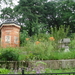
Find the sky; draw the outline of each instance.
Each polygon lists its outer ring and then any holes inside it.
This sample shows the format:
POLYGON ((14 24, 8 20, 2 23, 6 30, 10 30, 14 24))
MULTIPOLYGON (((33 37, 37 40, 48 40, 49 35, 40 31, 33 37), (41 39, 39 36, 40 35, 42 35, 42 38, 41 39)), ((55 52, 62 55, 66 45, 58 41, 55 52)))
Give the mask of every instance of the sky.
MULTIPOLYGON (((16 5, 17 5, 19 0, 12 0, 15 6, 16 5)), ((9 7, 9 5, 5 5, 3 2, 1 6, 2 8, 9 7)), ((49 1, 51 0, 47 0, 49 1)), ((12 6, 12 8, 13 8, 13 7, 12 6)))
MULTIPOLYGON (((1 8, 9 7, 9 4, 6 5, 4 2, 1 4, 1 8)), ((17 5, 19 0, 12 0, 14 5, 17 5)), ((12 8, 13 8, 13 7, 12 6, 12 8)))

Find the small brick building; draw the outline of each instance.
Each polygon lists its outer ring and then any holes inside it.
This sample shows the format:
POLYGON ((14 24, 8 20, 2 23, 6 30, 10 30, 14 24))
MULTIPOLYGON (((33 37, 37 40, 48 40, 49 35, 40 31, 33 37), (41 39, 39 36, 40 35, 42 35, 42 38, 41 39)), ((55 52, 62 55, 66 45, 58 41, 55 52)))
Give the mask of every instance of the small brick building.
POLYGON ((4 22, 6 23, 1 24, 1 29, 0 27, 1 33, 1 47, 5 47, 3 48, 8 47, 19 47, 20 43, 20 38, 19 33, 20 35, 20 29, 21 27, 12 19, 8 19, 4 22))

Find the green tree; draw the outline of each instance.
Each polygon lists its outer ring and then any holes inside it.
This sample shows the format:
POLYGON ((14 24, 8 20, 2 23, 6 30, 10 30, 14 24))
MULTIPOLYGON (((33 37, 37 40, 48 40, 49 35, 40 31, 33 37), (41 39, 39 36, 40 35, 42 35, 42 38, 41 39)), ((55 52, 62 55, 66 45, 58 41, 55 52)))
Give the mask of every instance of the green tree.
POLYGON ((42 19, 42 23, 43 21, 46 25, 47 23, 47 28, 49 32, 51 27, 55 27, 56 23, 57 23, 56 20, 56 2, 55 1, 51 1, 44 4, 44 13, 42 19))
MULTIPOLYGON (((51 32, 50 28, 53 27, 55 27, 56 25, 57 29, 59 29, 60 25, 65 25, 67 27, 69 24, 70 26, 70 31, 68 32, 75 32, 75 22, 74 17, 75 19, 75 13, 74 15, 75 11, 75 1, 73 0, 59 0, 55 1, 57 0, 52 0, 48 2, 46 1, 48 0, 20 0, 18 5, 13 8, 15 9, 8 8, 10 7, 2 9, 1 19, 2 18, 16 18, 22 27, 21 28, 22 33, 24 29, 25 30, 26 30, 30 36, 40 33, 49 32, 51 32)), ((9 0, 5 0, 7 1, 9 0)))
MULTIPOLYGON (((42 14, 44 10, 43 11, 44 3, 46 2, 46 0, 39 0, 37 1, 37 0, 21 0, 19 1, 19 5, 18 6, 16 6, 14 10, 15 12, 18 12, 16 13, 16 16, 19 16, 17 17, 18 21, 23 25, 25 25, 24 29, 27 30, 30 36, 33 35, 33 29, 34 29, 34 27, 36 27, 37 26, 38 27, 37 24, 35 24, 36 26, 33 25, 34 24, 34 21, 36 23, 36 21, 38 17, 38 23, 41 23, 41 20, 40 17, 42 17, 42 14), (33 26, 34 26, 34 27, 33 26)), ((36 29, 36 28, 35 28, 36 29)))
POLYGON ((13 13, 13 8, 12 10, 9 6, 8 8, 5 8, 1 10, 2 14, 1 13, 1 18, 5 19, 10 18, 14 18, 13 13))
POLYGON ((13 11, 15 11, 11 8, 14 7, 13 1, 11 0, 0 0, 0 22, 2 23, 5 19, 9 18, 13 18, 13 14, 14 16, 13 11))
POLYGON ((59 21, 58 23, 61 25, 61 24, 64 25, 65 23, 66 27, 69 25, 70 25, 70 32, 75 32, 75 24, 74 26, 75 20, 74 21, 75 14, 73 13, 75 13, 74 9, 75 11, 75 4, 74 6, 75 2, 74 0, 61 0, 63 1, 58 1, 57 5, 58 3, 57 7, 56 11, 57 9, 57 15, 56 15, 59 21))

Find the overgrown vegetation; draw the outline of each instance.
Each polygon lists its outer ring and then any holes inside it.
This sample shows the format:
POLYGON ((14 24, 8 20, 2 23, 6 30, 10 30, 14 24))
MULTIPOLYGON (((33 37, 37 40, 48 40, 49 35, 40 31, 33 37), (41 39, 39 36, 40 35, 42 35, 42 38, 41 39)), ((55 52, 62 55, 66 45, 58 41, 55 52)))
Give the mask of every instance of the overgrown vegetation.
MULTIPOLYGON (((36 70, 31 71, 25 70, 24 74, 35 74, 38 73, 36 74, 41 73, 62 73, 75 72, 75 69, 69 68, 71 69, 61 69, 53 70, 55 69, 44 68, 46 69, 39 71, 41 72, 36 72, 36 70)), ((22 71, 16 71, 12 70, 14 71, 3 68, 0 68, 0 74, 22 74, 22 71)))
POLYGON ((4 68, 0 68, 0 74, 7 74, 11 71, 9 70, 4 68))
POLYGON ((17 49, 13 48, 0 48, 0 61, 18 61, 19 59, 19 53, 17 49))
MULTIPOLYGON (((9 7, 2 9, 1 10, 0 17, 2 20, 5 19, 10 18, 14 18, 18 21, 21 26, 20 41, 20 47, 18 48, 1 48, 0 46, 0 61, 23 61, 40 60, 52 60, 69 59, 75 59, 75 27, 75 13, 75 1, 73 0, 61 0, 63 1, 57 0, 52 0, 49 2, 46 0, 19 0, 19 4, 15 6, 14 6, 13 10, 11 7, 12 2, 8 0, 2 0, 2 1, 10 4, 9 7), (65 48, 59 47, 62 45, 58 42, 64 38, 70 38, 71 40, 69 44, 68 43, 69 49, 69 51, 64 52, 65 48)), ((70 71, 74 72, 75 70, 75 69, 65 70, 65 71, 61 69, 60 70, 56 70, 46 69, 45 67, 44 73, 61 72, 72 72, 70 71)), ((9 70, 5 69, 0 69, 0 74, 5 74, 9 73, 9 70)), ((27 71, 24 73, 36 73, 36 71, 27 71)))
MULTIPOLYGON (((74 13, 75 5, 74 7, 75 1, 73 0, 61 0, 63 1, 57 0, 57 3, 55 0, 51 0, 49 3, 47 0, 19 0, 19 4, 17 5, 12 9, 9 7, 5 8, 1 10, 1 19, 14 18, 16 18, 20 24, 21 25, 20 42, 20 48, 4 48, 6 49, 0 48, 0 60, 5 60, 5 61, 9 60, 10 61, 15 60, 13 61, 24 60, 43 60, 58 59, 66 59, 75 58, 74 51, 75 45, 74 47, 75 41, 75 37, 73 34, 71 37, 72 32, 74 32, 75 31, 74 22, 75 22, 74 17, 75 16, 74 13), (70 44, 69 45, 69 52, 64 52, 65 48, 61 48, 60 45, 61 45, 58 41, 62 40, 64 38, 70 38, 71 40, 70 44), (70 37, 68 36, 66 35, 70 35, 70 37), (65 54, 65 58, 64 56, 65 54)), ((7 3, 7 0, 3 0, 6 1, 7 3)))
POLYGON ((75 57, 75 52, 74 47, 75 49, 74 43, 75 43, 74 39, 75 39, 73 35, 72 34, 71 38, 67 36, 69 29, 69 28, 68 26, 65 30, 65 26, 61 27, 63 26, 59 27, 59 30, 56 29, 56 27, 53 29, 51 29, 52 33, 51 34, 47 33, 48 34, 42 34, 42 33, 37 35, 31 36, 31 37, 24 33, 26 33, 24 30, 23 36, 21 33, 21 47, 17 48, 0 48, 0 60, 9 61, 14 61, 12 60, 17 61, 21 61, 25 60, 23 61, 36 60, 54 60, 58 59, 56 60, 65 59, 74 59, 75 57), (58 41, 64 38, 68 38, 67 37, 71 39, 71 41, 69 45, 67 46, 69 46, 69 50, 68 52, 64 52, 65 48, 59 47, 61 45, 58 41))

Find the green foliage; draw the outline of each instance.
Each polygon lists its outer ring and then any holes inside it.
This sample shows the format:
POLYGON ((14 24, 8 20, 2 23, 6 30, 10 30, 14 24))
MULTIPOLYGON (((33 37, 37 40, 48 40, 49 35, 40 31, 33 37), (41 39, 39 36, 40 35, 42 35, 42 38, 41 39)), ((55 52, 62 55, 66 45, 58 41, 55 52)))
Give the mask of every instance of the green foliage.
MULTIPOLYGON (((32 37, 28 39, 30 40, 26 40, 26 44, 24 46, 22 51, 24 51, 21 53, 25 53, 25 55, 21 54, 20 59, 21 60, 51 60, 49 59, 54 60, 55 60, 58 59, 56 60, 62 59, 66 59, 75 58, 75 52, 72 50, 69 51, 71 52, 64 52, 64 48, 59 49, 61 48, 56 49, 58 48, 54 47, 60 45, 54 41, 56 40, 53 41, 48 38, 50 38, 49 34, 41 34, 37 36, 38 35, 36 35, 32 37)), ((64 35, 63 37, 68 36, 67 35, 67 30, 66 32, 61 32, 63 36, 64 35)), ((59 33, 61 31, 57 31, 57 32, 53 33, 53 35, 58 32, 59 33)), ((60 36, 58 37, 61 39, 63 38, 60 36)), ((59 29, 62 30, 62 29, 63 28, 59 29)), ((74 48, 74 45, 73 46, 74 48)))
POLYGON ((7 74, 11 71, 9 70, 4 68, 0 68, 0 74, 7 74))
POLYGON ((24 31, 20 33, 20 43, 22 46, 24 42, 25 44, 25 38, 28 37, 28 32, 26 30, 22 30, 24 31))
POLYGON ((71 59, 75 58, 75 52, 74 45, 75 43, 71 43, 74 42, 74 38, 73 41, 72 40, 69 46, 70 46, 70 51, 68 52, 64 52, 64 49, 59 50, 61 49, 60 48, 56 49, 54 45, 55 45, 55 40, 53 41, 54 40, 50 40, 51 35, 50 37, 49 34, 44 35, 46 34, 42 35, 44 34, 39 34, 41 35, 37 36, 36 35, 30 38, 28 39, 30 40, 25 40, 24 44, 25 43, 22 47, 18 48, 20 49, 16 48, 3 48, 5 49, 1 48, 0 49, 0 60, 8 61, 6 60, 10 61, 14 60, 14 61, 18 60, 22 61, 25 60, 23 61, 37 60, 54 60, 67 59, 71 59), (21 56, 18 56, 19 55, 21 56))
MULTIPOLYGON (((28 33, 30 36, 40 33, 40 29, 41 27, 41 32, 50 32, 50 28, 51 26, 54 27, 56 26, 58 29, 60 26, 61 25, 65 25, 67 29, 67 26, 71 26, 70 27, 69 33, 74 32, 75 32, 75 28, 74 26, 75 22, 74 18, 75 20, 75 13, 74 15, 75 11, 74 13, 75 7, 75 1, 73 0, 60 0, 62 1, 58 0, 57 1, 55 0, 48 1, 46 0, 30 0, 32 1, 28 0, 19 0, 19 4, 12 9, 8 7, 1 10, 1 15, 0 13, 1 19, 10 18, 16 18, 20 24, 20 25, 24 26, 22 28, 22 30, 24 30, 28 31, 28 33), (38 18, 38 23, 37 21, 38 18)), ((8 0, 2 0, 3 3, 5 1, 11 5, 10 3, 12 2, 8 0)))
POLYGON ((19 57, 19 55, 17 51, 16 53, 16 49, 12 48, 4 48, 6 49, 2 49, 0 56, 0 60, 5 61, 18 61, 19 57))
POLYGON ((47 29, 46 28, 46 24, 42 23, 40 23, 39 24, 38 17, 35 22, 33 20, 32 25, 32 34, 34 35, 38 35, 42 33, 46 33, 47 29))
MULTIPOLYGON (((25 29, 27 30, 29 35, 31 36, 31 35, 33 35, 33 34, 37 34, 38 32, 37 32, 39 29, 38 28, 40 26, 40 22, 41 24, 44 24, 44 23, 42 23, 39 21, 40 20, 39 18, 42 17, 42 14, 44 10, 43 10, 43 5, 41 5, 46 2, 46 0, 38 0, 37 2, 36 0, 32 0, 30 1, 30 0, 27 0, 25 1, 25 0, 21 0, 19 1, 19 5, 14 8, 14 11, 15 11, 15 15, 20 23, 21 22, 22 25, 25 25, 25 29), (39 25, 37 25, 36 21, 37 21, 37 18, 38 18, 38 23, 39 25), (18 16, 18 13, 20 16, 18 16), (37 30, 35 31, 35 29, 37 30), (21 18, 20 17, 21 16, 21 18), (24 10, 25 10, 25 11, 24 10), (17 12, 17 13, 16 13, 17 12), (18 16, 18 17, 17 16, 18 16), (35 32, 35 33, 34 32, 35 32), (36 32, 37 32, 37 33, 36 32)), ((41 25, 42 26, 42 25, 41 25)))
MULTIPOLYGON (((30 37, 29 40, 25 40, 24 44, 25 43, 23 46, 25 46, 23 48, 23 52, 24 50, 25 55, 21 54, 20 59, 21 60, 51 60, 49 59, 53 60, 51 59, 55 60, 58 59, 56 60, 62 59, 66 59, 75 58, 75 56, 73 55, 75 55, 73 51, 68 52, 64 52, 64 49, 66 48, 60 48, 58 47, 59 43, 58 42, 59 40, 64 38, 67 37, 68 31, 69 31, 69 27, 65 28, 65 26, 61 26, 61 28, 60 26, 58 31, 56 27, 51 29, 52 33, 53 34, 41 34, 30 37), (50 40, 50 37, 54 37, 55 40, 50 40)), ((70 43, 70 45, 68 45, 74 47, 74 44, 70 43)))
POLYGON ((61 1, 58 1, 57 5, 58 4, 57 10, 56 8, 58 14, 59 13, 58 17, 59 16, 61 17, 58 18, 60 22, 58 23, 63 25, 64 23, 66 26, 70 25, 70 29, 71 31, 69 32, 74 32, 75 31, 74 28, 75 25, 74 24, 75 20, 74 22, 74 17, 75 15, 72 15, 75 13, 73 12, 75 8, 74 4, 75 2, 74 0, 65 0, 61 1), (71 11, 72 8, 73 11, 71 11))
POLYGON ((45 73, 61 73, 65 72, 63 73, 68 72, 74 72, 75 69, 70 68, 72 69, 54 69, 56 70, 47 68, 45 69, 45 73))
POLYGON ((69 46, 71 49, 75 49, 75 39, 74 39, 72 40, 71 41, 69 45, 69 46))
POLYGON ((71 51, 69 52, 53 52, 49 58, 50 59, 58 60, 63 59, 74 59, 75 57, 75 51, 71 51), (65 57, 64 58, 64 56, 65 56, 65 57))
POLYGON ((58 30, 56 26, 53 28, 51 26, 51 36, 54 37, 55 40, 53 41, 55 41, 54 46, 56 50, 60 48, 57 47, 60 45, 59 42, 61 40, 64 38, 66 38, 69 32, 70 27, 68 26, 66 29, 65 25, 61 25, 58 30), (62 35, 63 35, 63 36, 62 37, 62 35))
MULTIPOLYGON (((65 72, 75 72, 75 68, 70 68, 70 69, 50 69, 50 68, 44 68, 40 66, 40 68, 42 68, 42 69, 40 69, 40 73, 63 73, 63 72, 65 73, 65 72), (43 71, 42 70, 43 69, 43 71)), ((4 68, 0 68, 0 74, 11 74, 12 75, 12 74, 15 74, 15 72, 12 72, 12 71, 4 68)), ((30 71, 30 70, 25 70, 25 74, 36 74, 37 73, 35 69, 34 71, 32 70, 30 71)), ((18 72, 16 72, 16 74, 21 74, 21 72, 18 71, 18 72)), ((44 62, 41 62, 44 63, 44 62)), ((45 64, 46 64, 46 63, 45 64)))
POLYGON ((74 50, 75 48, 75 33, 73 33, 70 35, 71 41, 69 45, 70 49, 74 50))
POLYGON ((57 27, 51 28, 51 34, 55 39, 55 41, 62 40, 60 39, 66 38, 69 32, 69 26, 65 27, 65 25, 61 25, 58 30, 57 27), (62 37, 62 35, 63 35, 63 36, 62 37))
MULTIPOLYGON (((67 69, 55 69, 45 68, 43 72, 39 72, 42 73, 62 73, 71 72, 75 72, 75 68, 71 69, 73 68, 67 69)), ((31 73, 35 74, 37 72, 33 71, 25 71, 25 74, 33 74, 31 73)))
POLYGON ((7 8, 5 8, 0 11, 4 13, 1 14, 1 18, 5 19, 4 18, 6 19, 9 18, 14 18, 13 14, 13 10, 9 7, 7 8), (5 14, 6 14, 6 15, 5 16, 5 14))
POLYGON ((25 39, 22 45, 24 46, 20 49, 22 49, 20 53, 22 52, 22 54, 21 54, 19 59, 22 60, 30 60, 34 59, 32 60, 37 59, 45 59, 49 56, 51 51, 54 49, 53 45, 53 41, 50 41, 49 38, 50 37, 49 34, 39 34, 38 36, 36 35, 29 38, 28 39, 28 40, 25 39), (48 41, 49 41, 49 42, 48 43, 48 41), (41 55, 41 53, 42 53, 42 54, 41 55))

